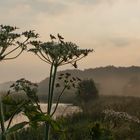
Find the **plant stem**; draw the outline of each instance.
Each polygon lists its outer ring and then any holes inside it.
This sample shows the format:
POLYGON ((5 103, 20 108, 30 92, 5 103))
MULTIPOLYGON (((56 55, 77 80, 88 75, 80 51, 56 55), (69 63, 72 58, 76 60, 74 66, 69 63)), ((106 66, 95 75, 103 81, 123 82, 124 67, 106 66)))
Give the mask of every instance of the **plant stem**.
POLYGON ((47 114, 49 114, 50 110, 50 96, 51 92, 52 80, 52 75, 53 71, 54 61, 51 66, 50 73, 49 82, 49 86, 48 99, 48 105, 47 114))
POLYGON ((60 99, 64 92, 66 88, 67 87, 64 87, 59 96, 57 100, 56 105, 51 115, 52 118, 55 113, 57 109, 58 105, 60 101, 60 99))
MULTIPOLYGON (((53 71, 54 61, 51 65, 50 73, 49 82, 49 88, 48 97, 48 101, 47 114, 48 116, 50 113, 50 97, 51 91, 52 81, 52 77, 53 71)), ((50 130, 49 125, 46 121, 45 123, 45 140, 49 140, 49 128, 50 130)))
POLYGON ((50 110, 49 115, 50 115, 53 102, 53 98, 54 90, 55 82, 57 69, 57 66, 54 66, 54 71, 53 76, 51 89, 50 100, 50 110))
POLYGON ((6 140, 5 132, 4 119, 3 105, 2 101, 1 100, 1 96, 0 99, 0 109, 1 121, 0 120, 1 124, 1 128, 2 132, 1 131, 2 135, 1 133, 2 137, 2 140, 6 140))
POLYGON ((14 117, 22 107, 28 103, 30 101, 25 101, 27 102, 24 102, 18 107, 17 108, 13 114, 12 115, 10 119, 6 130, 8 130, 11 124, 14 117))
POLYGON ((6 135, 2 133, 1 139, 4 140, 6 140, 6 135))
MULTIPOLYGON (((50 74, 49 87, 48 103, 48 107, 47 114, 50 115, 52 106, 53 101, 52 103, 53 100, 54 88, 56 76, 57 69, 57 65, 54 65, 54 63, 52 63, 51 68, 50 74)), ((49 140, 50 128, 50 126, 46 121, 45 125, 46 129, 45 134, 45 140, 49 140)))
POLYGON ((45 126, 45 139, 43 140, 49 140, 50 128, 50 126, 46 121, 45 126))

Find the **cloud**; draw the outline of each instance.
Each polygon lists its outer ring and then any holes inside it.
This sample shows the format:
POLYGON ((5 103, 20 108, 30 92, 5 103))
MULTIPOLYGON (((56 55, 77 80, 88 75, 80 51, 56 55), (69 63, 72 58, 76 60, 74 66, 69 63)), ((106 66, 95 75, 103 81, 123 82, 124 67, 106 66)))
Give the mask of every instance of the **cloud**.
MULTIPOLYGON (((45 41, 49 39, 49 34, 51 33, 55 35, 59 33, 64 37, 66 41, 70 41, 74 42, 78 45, 83 48, 94 48, 96 52, 92 54, 84 60, 80 62, 79 68, 86 68, 98 66, 113 65, 139 65, 140 55, 139 56, 140 44, 140 8, 140 0, 75 0, 12 0, 0 0, 0 19, 3 24, 9 24, 16 25, 23 30, 30 29, 35 29, 41 36, 41 40, 45 40, 45 41)), ((24 69, 22 71, 22 67, 19 67, 19 73, 29 73, 32 67, 36 67, 36 79, 43 77, 46 72, 46 68, 44 63, 40 65, 41 61, 35 61, 34 56, 33 58, 23 54, 24 58, 20 57, 20 61, 16 60, 14 66, 12 61, 5 63, 5 69, 3 66, 3 71, 11 69, 15 70, 17 66, 22 65, 24 69), (38 72, 41 74, 37 76, 38 72), (40 76, 43 73, 44 75, 40 76)), ((31 74, 29 78, 35 79, 31 74)), ((16 78, 16 71, 15 76, 16 78)), ((14 71, 13 74, 14 77, 14 71)))
POLYGON ((132 42, 132 40, 127 38, 113 38, 109 40, 112 44, 112 46, 119 47, 125 47, 129 46, 132 42))
POLYGON ((29 17, 33 19, 34 18, 39 14, 42 13, 46 13, 46 14, 54 16, 54 15, 58 15, 62 13, 67 9, 67 5, 63 2, 58 2, 39 0, 23 0, 17 1, 19 0, 14 0, 12 1, 8 0, 6 1, 0 1, 1 8, 0 9, 0 17, 4 17, 3 19, 7 19, 6 18, 4 15, 5 14, 7 14, 8 17, 14 20, 14 17, 18 18, 21 17, 25 19, 27 16, 27 18, 29 17))
POLYGON ((113 0, 79 0, 76 2, 83 4, 93 4, 96 5, 94 4, 106 3, 111 4, 115 1, 113 0))
MULTIPOLYGON (((31 7, 34 13, 42 12, 46 12, 46 13, 54 15, 57 14, 61 13, 65 11, 70 8, 74 7, 78 7, 82 5, 85 7, 101 5, 104 4, 102 5, 109 4, 113 4, 120 3, 120 2, 122 0, 118 0, 117 2, 113 0, 75 0, 77 1, 71 0, 56 0, 58 1, 54 0, 19 0, 21 1, 17 0, 3 0, 5 1, 0 1, 1 8, 2 10, 4 9, 8 9, 6 10, 12 9, 16 7, 18 6, 16 5, 27 5, 31 7)), ((126 3, 126 2, 127 1, 127 3, 131 3, 130 2, 130 0, 124 0, 125 1, 121 2, 122 3, 126 3)), ((138 2, 138 0, 133 0, 133 4, 134 3, 138 2)), ((22 10, 24 9, 20 9, 19 12, 22 10)), ((131 2, 132 4, 132 1, 131 2)))

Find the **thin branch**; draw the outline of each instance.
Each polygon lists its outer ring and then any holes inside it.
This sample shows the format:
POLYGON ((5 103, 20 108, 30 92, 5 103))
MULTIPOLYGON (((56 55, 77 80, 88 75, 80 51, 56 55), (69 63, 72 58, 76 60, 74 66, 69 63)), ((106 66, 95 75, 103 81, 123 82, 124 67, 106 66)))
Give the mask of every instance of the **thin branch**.
POLYGON ((47 54, 47 59, 41 51, 39 51, 43 58, 46 60, 51 63, 51 61, 48 56, 47 54))
MULTIPOLYGON (((62 56, 61 58, 60 56, 58 65, 60 65, 64 60, 62 56)), ((68 56, 67 55, 67 57, 68 57, 68 56)))
POLYGON ((57 100, 56 105, 53 112, 52 111, 51 118, 53 116, 56 111, 60 100, 62 95, 63 95, 64 92, 66 88, 66 85, 61 92, 57 100))
MULTIPOLYGON (((79 57, 76 57, 72 59, 68 59, 66 64, 63 58, 64 57, 59 58, 62 59, 59 63, 60 66, 63 65, 71 63, 77 61, 76 59, 79 57), (63 64, 61 63, 64 62, 63 64)), ((66 55, 68 56, 64 56, 67 58, 69 58, 69 55, 66 55)))
POLYGON ((51 64, 51 63, 43 59, 40 55, 36 53, 37 56, 43 61, 49 64, 51 64))
POLYGON ((21 108, 22 107, 28 103, 30 101, 25 101, 27 102, 22 102, 24 103, 20 105, 15 111, 12 115, 10 119, 6 130, 8 130, 11 124, 14 117, 18 112, 21 108))
MULTIPOLYGON (((20 56, 23 51, 23 49, 19 52, 20 53, 15 56, 10 58, 5 58, 2 60, 8 60, 18 58, 16 57, 20 56)), ((4 55, 4 57, 5 57, 5 56, 4 55)))
POLYGON ((3 45, 3 46, 0 52, 0 56, 3 55, 3 54, 6 50, 8 47, 7 45, 3 45))
POLYGON ((72 63, 76 61, 78 61, 85 57, 86 56, 82 56, 82 57, 78 59, 76 58, 72 60, 65 63, 60 64, 59 66, 62 66, 67 64, 72 63))
POLYGON ((35 103, 37 105, 38 109, 42 114, 43 112, 40 107, 40 106, 36 100, 35 103))
POLYGON ((51 62, 51 59, 47 53, 46 55, 50 62, 51 62))
MULTIPOLYGON (((21 43, 20 45, 12 50, 6 54, 4 55, 6 56, 17 50, 17 49, 21 47, 21 43)), ((28 37, 22 44, 25 44, 29 39, 28 37)))
POLYGON ((4 55, 6 56, 17 50, 20 46, 19 44, 19 46, 15 48, 9 52, 4 55))

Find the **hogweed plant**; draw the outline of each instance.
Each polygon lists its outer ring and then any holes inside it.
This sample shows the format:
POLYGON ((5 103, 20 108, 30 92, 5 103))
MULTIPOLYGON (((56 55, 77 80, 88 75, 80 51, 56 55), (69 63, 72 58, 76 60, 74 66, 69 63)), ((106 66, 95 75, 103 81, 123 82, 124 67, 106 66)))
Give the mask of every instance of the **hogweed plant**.
POLYGON ((31 127, 36 128, 42 122, 46 122, 52 126, 53 128, 57 128, 55 121, 54 121, 45 113, 43 113, 40 107, 38 98, 37 93, 37 89, 38 85, 22 78, 23 79, 18 80, 12 85, 11 85, 10 89, 7 94, 7 95, 4 96, 2 100, 4 106, 6 107, 4 113, 5 111, 5 118, 4 122, 7 122, 9 123, 6 126, 5 123, 4 123, 5 127, 5 136, 25 127, 26 125, 30 125, 31 127), (19 114, 20 112, 28 118, 28 121, 24 121, 16 124, 12 126, 12 122, 15 116, 19 114), (15 93, 16 95, 17 96, 24 95, 23 98, 18 99, 13 96, 15 93))
MULTIPOLYGON (((0 25, 0 61, 8 60, 17 58, 25 49, 26 51, 27 46, 31 40, 32 39, 36 39, 38 36, 38 34, 35 34, 34 31, 30 30, 31 31, 26 31, 21 33, 17 33, 16 30, 19 28, 15 27, 6 25, 0 25)), ((5 140, 6 138, 4 134, 5 134, 4 122, 5 118, 3 110, 3 105, 0 96, 0 121, 1 131, 2 139, 5 140)))
POLYGON ((40 123, 44 122, 48 124, 52 127, 54 131, 61 132, 60 126, 56 121, 52 119, 52 117, 56 111, 58 106, 59 101, 65 90, 69 90, 72 88, 76 88, 76 85, 77 87, 79 81, 81 81, 80 79, 76 77, 77 78, 72 77, 70 73, 61 74, 63 73, 61 73, 58 78, 58 83, 55 84, 56 88, 62 88, 57 100, 56 105, 52 113, 49 115, 45 112, 42 111, 40 107, 39 100, 37 95, 37 91, 38 85, 35 83, 33 83, 23 78, 19 80, 18 80, 13 84, 10 86, 10 90, 7 93, 2 99, 2 102, 4 106, 4 111, 5 117, 4 121, 5 135, 6 136, 25 127, 25 126, 29 125, 34 128, 37 128, 40 124, 40 123), (13 127, 12 122, 16 115, 19 115, 17 114, 21 113, 28 118, 28 121, 25 121, 15 124, 13 127), (5 125, 5 123, 6 122, 9 124, 5 125), (16 96, 17 98, 14 97, 16 96))
MULTIPOLYGON (((58 68, 59 67, 67 64, 71 64, 75 68, 77 68, 77 62, 88 55, 88 54, 94 50, 90 49, 79 49, 79 47, 75 44, 71 42, 65 42, 63 37, 59 34, 58 33, 57 38, 55 36, 51 35, 50 34, 51 41, 47 42, 33 41, 30 42, 33 47, 34 48, 30 48, 28 51, 32 52, 37 56, 43 61, 51 65, 50 69, 49 84, 48 98, 47 101, 48 105, 47 110, 47 114, 52 116, 53 114, 51 115, 53 101, 54 91, 55 85, 56 75, 58 68)), ((46 122, 46 129, 45 140, 49 140, 49 135, 50 127, 46 122)), ((58 104, 57 102, 56 106, 58 104)))
POLYGON ((0 116, 4 116, 3 123, 3 128, 1 128, 5 130, 3 134, 5 135, 5 140, 7 135, 16 131, 22 128, 26 125, 30 123, 25 121, 14 125, 15 126, 11 126, 13 120, 16 115, 22 112, 26 113, 27 111, 26 107, 27 108, 29 109, 32 106, 30 105, 34 106, 34 104, 32 104, 37 102, 36 92, 37 88, 37 85, 28 81, 24 79, 19 79, 21 80, 17 80, 13 85, 11 85, 10 89, 7 93, 7 94, 2 97, 2 105, 4 106, 3 109, 3 113, 5 114, 0 116), (25 95, 25 98, 21 99, 15 99, 13 95, 15 94, 16 92, 16 96, 23 94, 25 95), (6 124, 7 121, 7 126, 6 124))

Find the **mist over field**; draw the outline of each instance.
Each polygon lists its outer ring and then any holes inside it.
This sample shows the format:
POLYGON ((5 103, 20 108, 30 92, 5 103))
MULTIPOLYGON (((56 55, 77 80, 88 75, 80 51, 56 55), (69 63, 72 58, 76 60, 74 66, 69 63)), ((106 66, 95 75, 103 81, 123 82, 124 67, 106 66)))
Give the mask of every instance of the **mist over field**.
MULTIPOLYGON (((89 79, 93 79, 95 82, 100 95, 110 95, 129 96, 134 96, 139 97, 140 95, 140 67, 136 66, 126 67, 122 67, 108 66, 106 67, 101 67, 92 69, 78 70, 71 70, 59 71, 58 74, 67 72, 72 74, 72 76, 81 78, 82 80, 89 79)), ((48 87, 49 83, 48 78, 43 78, 45 79, 38 83, 39 87, 38 88, 38 95, 42 97, 47 95, 48 87)), ((68 100, 70 100, 75 97, 75 90, 73 89, 70 91, 66 91, 63 98, 62 97, 62 101, 68 100)), ((8 82, 6 83, 0 84, 0 90, 3 91, 8 90, 8 87, 14 82, 8 82)), ((57 90, 55 95, 57 98, 57 93, 59 93, 57 90)))
MULTIPOLYGON (((80 70, 68 70, 60 72, 58 73, 63 73, 68 72, 72 74, 74 76, 76 76, 82 79, 82 80, 89 79, 93 79, 95 82, 100 95, 110 95, 129 96, 134 96, 139 97, 140 95, 140 67, 135 66, 129 67, 120 67, 108 66, 106 67, 101 67, 93 69, 86 69, 82 71, 80 70)), ((46 77, 46 79, 39 83, 39 92, 40 94, 44 94, 46 93, 45 91, 47 90, 46 83, 48 83, 48 79, 46 77)), ((70 91, 72 92, 70 93, 65 94, 70 98, 72 97, 70 96, 74 96, 74 91, 70 91)))

